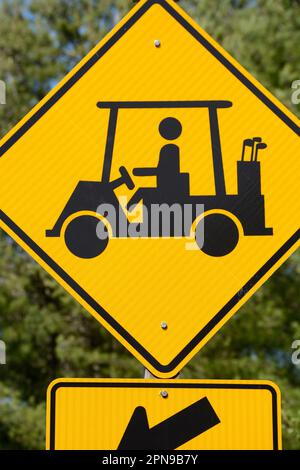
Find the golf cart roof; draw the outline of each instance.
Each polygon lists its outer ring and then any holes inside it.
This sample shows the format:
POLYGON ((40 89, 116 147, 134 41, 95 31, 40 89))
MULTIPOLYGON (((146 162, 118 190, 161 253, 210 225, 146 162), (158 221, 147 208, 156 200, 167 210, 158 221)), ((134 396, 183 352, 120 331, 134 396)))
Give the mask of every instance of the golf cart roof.
POLYGON ((97 105, 99 108, 110 109, 140 109, 151 108, 149 109, 170 108, 228 108, 232 106, 232 102, 228 101, 218 100, 208 100, 204 101, 146 101, 142 102, 136 101, 124 101, 98 102, 97 105))

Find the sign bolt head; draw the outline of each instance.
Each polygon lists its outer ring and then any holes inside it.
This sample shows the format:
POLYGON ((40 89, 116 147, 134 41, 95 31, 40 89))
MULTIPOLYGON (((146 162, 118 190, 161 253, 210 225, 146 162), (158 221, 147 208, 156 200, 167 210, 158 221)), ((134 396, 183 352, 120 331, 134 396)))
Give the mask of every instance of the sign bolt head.
POLYGON ((155 39, 154 42, 155 47, 158 48, 161 46, 161 41, 159 39, 155 39))
POLYGON ((162 322, 161 323, 161 327, 163 330, 167 330, 168 326, 168 324, 164 321, 162 322))
POLYGON ((163 398, 168 398, 168 392, 166 390, 162 390, 160 393, 160 396, 163 398))

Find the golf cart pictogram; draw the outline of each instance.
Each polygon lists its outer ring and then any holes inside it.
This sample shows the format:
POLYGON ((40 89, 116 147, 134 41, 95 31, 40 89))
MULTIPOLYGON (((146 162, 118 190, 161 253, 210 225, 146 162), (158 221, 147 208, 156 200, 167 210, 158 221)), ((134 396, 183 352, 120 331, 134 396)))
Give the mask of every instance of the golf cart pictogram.
MULTIPOLYGON (((139 202, 143 201, 144 216, 142 222, 136 224, 136 237, 141 237, 143 224, 147 222, 147 227, 151 226, 151 208, 154 204, 171 206, 176 204, 182 207, 188 204, 192 209, 192 220, 196 225, 194 230, 195 240, 199 247, 205 254, 216 257, 224 256, 232 252, 238 244, 241 225, 244 236, 264 236, 273 234, 273 229, 265 227, 265 206, 264 197, 261 193, 261 175, 258 151, 267 147, 260 137, 244 140, 241 160, 237 162, 238 194, 227 194, 226 189, 218 117, 218 110, 232 107, 232 101, 177 101, 175 102, 98 102, 99 109, 109 109, 110 113, 102 176, 101 181, 80 181, 52 229, 46 231, 46 237, 61 237, 64 225, 68 222, 64 234, 65 242, 69 250, 76 256, 82 258, 95 258, 105 250, 110 237, 116 238, 133 237, 127 227, 132 226, 114 191, 122 185, 126 185, 128 189, 133 190, 135 185, 129 173, 124 166, 120 167, 120 178, 110 181, 111 170, 117 126, 118 115, 121 110, 150 109, 165 109, 168 114, 158 125, 161 136, 169 142, 161 150, 157 167, 145 168, 135 168, 132 174, 138 177, 156 176, 156 187, 139 187, 126 206, 130 212, 139 202), (190 175, 180 171, 180 148, 174 142, 182 132, 182 125, 178 120, 170 116, 170 110, 180 108, 207 108, 209 116, 215 189, 215 195, 190 195, 190 175), (115 218, 111 220, 109 212, 98 213, 100 204, 110 204, 115 210, 115 218), (248 146, 252 149, 250 162, 245 160, 245 151, 248 146), (204 212, 200 222, 198 210, 199 205, 204 205, 204 212), (99 237, 99 225, 101 225, 106 237, 99 237), (203 237, 198 236, 200 230, 205 232, 203 237)), ((180 234, 170 219, 169 237, 186 236, 184 222, 181 225, 182 229, 180 234)), ((160 226, 158 236, 163 237, 163 230, 160 226)))

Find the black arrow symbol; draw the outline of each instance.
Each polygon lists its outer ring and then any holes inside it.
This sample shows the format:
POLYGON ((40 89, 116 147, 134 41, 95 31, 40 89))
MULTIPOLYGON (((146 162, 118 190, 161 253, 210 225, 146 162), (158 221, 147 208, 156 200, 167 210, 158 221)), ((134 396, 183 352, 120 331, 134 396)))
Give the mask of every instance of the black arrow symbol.
POLYGON ((147 413, 144 407, 140 406, 135 409, 119 445, 117 450, 173 450, 177 448, 190 440, 220 423, 220 420, 215 412, 207 397, 203 398, 150 429, 148 422, 147 413))

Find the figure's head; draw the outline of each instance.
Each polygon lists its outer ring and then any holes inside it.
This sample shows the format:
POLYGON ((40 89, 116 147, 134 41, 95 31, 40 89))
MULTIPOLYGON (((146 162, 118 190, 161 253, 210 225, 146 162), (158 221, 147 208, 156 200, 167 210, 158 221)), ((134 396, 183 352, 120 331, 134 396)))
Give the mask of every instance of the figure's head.
POLYGON ((177 139, 181 134, 182 132, 182 126, 179 120, 175 118, 169 117, 162 120, 159 126, 159 131, 162 137, 168 140, 173 140, 177 139))

